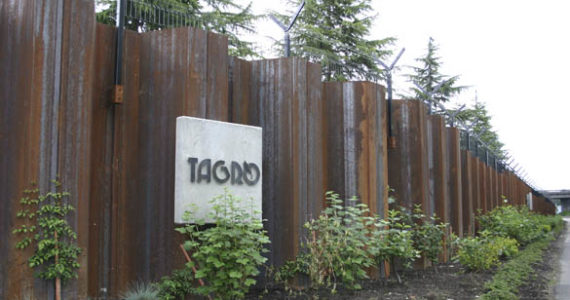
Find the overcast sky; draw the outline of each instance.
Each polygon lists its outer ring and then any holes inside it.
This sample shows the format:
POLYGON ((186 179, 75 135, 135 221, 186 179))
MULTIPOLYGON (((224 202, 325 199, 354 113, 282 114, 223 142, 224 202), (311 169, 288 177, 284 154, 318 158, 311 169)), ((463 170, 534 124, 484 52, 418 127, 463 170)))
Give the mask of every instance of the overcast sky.
MULTIPOLYGON (((477 92, 479 101, 485 102, 492 117, 492 124, 506 148, 516 161, 528 174, 528 178, 540 189, 570 189, 570 58, 570 1, 558 0, 527 1, 523 0, 480 0, 476 1, 450 0, 373 0, 372 4, 378 16, 374 25, 370 30, 372 38, 396 37, 397 41, 393 48, 396 53, 404 46, 406 51, 398 65, 415 65, 414 59, 425 54, 428 38, 433 37, 439 46, 443 64, 441 71, 447 75, 461 75, 460 84, 471 86, 470 90, 459 97, 456 101, 464 103, 472 103, 477 92)), ((264 48, 268 48, 272 41, 268 37, 281 38, 282 34, 277 26, 268 21, 263 21, 257 26, 258 34, 255 39, 261 41, 264 48)), ((283 12, 290 8, 284 0, 253 0, 254 11, 264 13, 271 9, 283 12)), ((403 78, 396 78, 395 89, 405 90, 410 86, 403 78)), ((263 53, 268 58, 278 55, 268 50, 263 53)), ((402 68, 399 73, 407 73, 408 69, 402 68)))

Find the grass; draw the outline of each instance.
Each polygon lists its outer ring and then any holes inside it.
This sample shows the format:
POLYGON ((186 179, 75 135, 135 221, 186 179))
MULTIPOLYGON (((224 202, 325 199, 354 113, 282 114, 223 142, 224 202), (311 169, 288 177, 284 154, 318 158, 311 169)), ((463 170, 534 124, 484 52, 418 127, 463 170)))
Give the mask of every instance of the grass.
POLYGON ((501 266, 491 280, 485 284, 485 288, 489 290, 480 299, 493 300, 502 300, 519 299, 517 295, 520 286, 525 283, 533 271, 532 265, 542 260, 544 250, 547 248, 554 239, 554 234, 548 234, 546 237, 528 245, 525 249, 521 251, 510 260, 501 266))
POLYGON ((139 282, 130 287, 130 289, 121 295, 120 298, 126 300, 158 300, 158 289, 154 285, 145 283, 139 282))

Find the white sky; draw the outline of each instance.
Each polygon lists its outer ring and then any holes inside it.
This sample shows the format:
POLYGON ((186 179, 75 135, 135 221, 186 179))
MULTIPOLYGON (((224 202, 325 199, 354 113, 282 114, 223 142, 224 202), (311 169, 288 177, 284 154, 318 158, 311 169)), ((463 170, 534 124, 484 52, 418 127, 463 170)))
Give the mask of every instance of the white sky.
MULTIPOLYGON (((440 48, 439 54, 442 58, 442 73, 448 75, 462 75, 459 84, 471 86, 471 90, 458 97, 457 102, 472 103, 476 89, 480 101, 485 102, 492 117, 492 124, 509 153, 528 175, 528 179, 540 189, 570 189, 570 75, 570 1, 558 0, 527 1, 523 0, 480 0, 476 1, 454 0, 373 0, 372 4, 378 16, 374 25, 370 30, 372 38, 394 37, 398 39, 392 50, 396 53, 404 46, 406 50, 398 66, 415 65, 414 59, 424 55, 429 37, 433 37, 440 48)), ((271 41, 268 37, 282 39, 282 31, 270 21, 261 21, 257 26, 258 33, 255 38, 266 49, 270 48, 271 41)), ((282 12, 292 8, 283 0, 252 0, 255 13, 265 13, 270 9, 282 12)), ((409 85, 403 78, 396 78, 394 85, 400 91, 408 89, 409 85)), ((276 57, 277 53, 267 50, 262 53, 266 57, 276 57)), ((408 69, 402 68, 398 74, 408 73, 408 69)))

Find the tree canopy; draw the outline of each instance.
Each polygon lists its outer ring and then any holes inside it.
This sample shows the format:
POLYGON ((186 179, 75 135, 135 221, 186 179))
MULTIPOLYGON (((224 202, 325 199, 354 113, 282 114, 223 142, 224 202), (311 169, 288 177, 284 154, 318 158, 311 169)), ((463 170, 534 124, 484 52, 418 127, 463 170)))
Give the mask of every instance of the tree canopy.
POLYGON ((437 103, 441 103, 448 102, 452 96, 459 94, 467 87, 463 86, 456 86, 458 79, 459 81, 459 76, 448 76, 440 73, 441 61, 441 57, 437 56, 438 47, 435 43, 434 39, 430 37, 428 43, 427 52, 425 56, 415 59, 420 65, 411 67, 413 72, 412 74, 408 74, 407 77, 413 82, 420 86, 426 93, 415 87, 412 88, 415 99, 426 101, 430 101, 428 94, 432 95, 431 99, 437 103), (436 89, 441 83, 441 87, 436 90, 436 89))
MULTIPOLYGON (((499 155, 499 158, 504 158, 505 154, 503 149, 504 145, 499 139, 498 133, 492 129, 491 118, 485 104, 476 100, 474 104, 470 107, 461 111, 457 115, 457 119, 463 121, 467 126, 471 126, 471 132, 477 135, 481 140, 483 142, 488 145, 491 150, 499 155)), ((453 112, 457 110, 452 110, 453 112)))
MULTIPOLYGON (((251 1, 247 6, 243 6, 232 0, 128 0, 127 5, 127 15, 125 25, 127 29, 142 32, 167 28, 177 26, 191 26, 226 35, 229 41, 229 54, 240 57, 255 57, 259 56, 255 51, 252 43, 240 39, 237 34, 254 32, 253 23, 258 17, 251 12, 251 1)), ((97 21, 112 25, 116 24, 116 0, 97 0, 97 6, 104 8, 97 13, 97 21)))
MULTIPOLYGON (((422 90, 415 87, 412 89, 415 98, 427 102, 430 100, 440 104, 449 102, 452 97, 457 95, 467 88, 466 86, 460 86, 456 84, 460 76, 448 76, 441 73, 440 68, 442 64, 442 59, 437 53, 439 49, 432 37, 428 42, 427 51, 426 55, 415 60, 419 62, 419 66, 412 67, 413 73, 407 75, 410 80, 420 86, 422 90), (430 99, 428 94, 432 95, 430 99)), ((456 115, 457 119, 463 121, 466 125, 471 127, 470 131, 479 137, 481 141, 488 145, 491 150, 504 158, 504 144, 500 141, 497 133, 492 128, 491 122, 491 117, 484 103, 476 100, 472 106, 462 110, 456 115)), ((458 109, 448 109, 446 111, 452 114, 456 113, 458 109)), ((436 110, 435 113, 443 113, 443 111, 436 110)))
MULTIPOLYGON (((312 62, 321 63, 324 80, 353 80, 357 79, 372 80, 377 79, 380 75, 380 70, 374 60, 375 57, 381 58, 390 53, 385 47, 395 40, 391 38, 375 40, 367 40, 369 29, 372 25, 375 16, 370 14, 372 10, 369 0, 306 0, 305 6, 290 32, 291 38, 291 49, 292 55, 305 58, 312 62)), ((289 2, 296 7, 300 4, 301 0, 294 0, 289 2)), ((279 16, 284 20, 289 17, 279 16)))

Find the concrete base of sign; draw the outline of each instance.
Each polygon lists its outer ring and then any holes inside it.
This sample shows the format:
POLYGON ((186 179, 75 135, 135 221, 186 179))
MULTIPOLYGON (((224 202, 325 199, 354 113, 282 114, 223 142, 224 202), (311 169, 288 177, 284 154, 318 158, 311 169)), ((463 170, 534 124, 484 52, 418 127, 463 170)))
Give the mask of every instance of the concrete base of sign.
POLYGON ((256 217, 261 218, 262 200, 262 131, 260 127, 249 126, 189 117, 177 117, 176 138, 175 177, 175 223, 194 222, 201 219, 211 224, 212 220, 208 215, 212 210, 212 199, 227 192, 241 200, 239 206, 253 213, 256 217), (191 211, 193 216, 190 220, 183 220, 185 211, 191 211))

